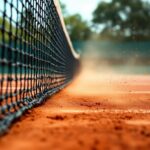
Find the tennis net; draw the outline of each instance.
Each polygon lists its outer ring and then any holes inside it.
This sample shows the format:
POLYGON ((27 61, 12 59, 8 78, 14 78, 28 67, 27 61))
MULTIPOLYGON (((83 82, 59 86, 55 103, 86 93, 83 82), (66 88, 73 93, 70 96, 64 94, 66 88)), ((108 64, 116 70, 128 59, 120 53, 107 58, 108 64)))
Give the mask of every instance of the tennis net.
POLYGON ((55 93, 67 85, 73 78, 77 71, 79 64, 79 58, 75 51, 74 51, 68 35, 66 31, 64 23, 59 8, 58 1, 54 0, 1 0, 0 13, 0 133, 4 133, 12 123, 16 119, 22 115, 25 111, 29 109, 44 102, 46 97, 55 93))

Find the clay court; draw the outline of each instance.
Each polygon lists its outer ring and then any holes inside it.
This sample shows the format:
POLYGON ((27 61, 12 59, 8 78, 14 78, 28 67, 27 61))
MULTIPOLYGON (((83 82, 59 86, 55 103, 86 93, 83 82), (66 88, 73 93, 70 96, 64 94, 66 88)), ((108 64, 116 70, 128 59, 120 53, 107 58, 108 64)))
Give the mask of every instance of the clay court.
POLYGON ((74 1, 74 3, 66 0, 59 5, 59 0, 2 0, 0 8, 0 150, 150 150, 150 48, 150 21, 150 2, 141 0, 124 1, 114 0, 108 2, 93 0, 91 6, 91 1, 74 1), (73 14, 66 10, 66 6, 72 10, 79 7, 79 10, 73 14), (84 15, 85 19, 81 20, 84 15))
POLYGON ((38 150, 45 149, 43 150, 54 149, 87 149, 91 150, 102 149, 137 149, 141 150, 146 149, 148 150, 150 146, 150 87, 150 79, 148 75, 129 75, 103 74, 85 69, 69 86, 57 94, 51 97, 41 106, 33 109, 29 111, 12 126, 7 135, 3 136, 0 140, 0 146, 2 150, 17 150, 34 149, 38 150))

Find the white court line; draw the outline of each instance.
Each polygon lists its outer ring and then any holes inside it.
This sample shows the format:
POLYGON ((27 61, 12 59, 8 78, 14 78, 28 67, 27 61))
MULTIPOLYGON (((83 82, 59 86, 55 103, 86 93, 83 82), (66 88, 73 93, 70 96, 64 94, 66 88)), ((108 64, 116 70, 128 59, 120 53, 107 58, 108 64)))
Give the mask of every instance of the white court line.
POLYGON ((73 113, 77 114, 84 113, 88 114, 91 113, 111 113, 115 114, 113 113, 118 114, 119 112, 119 114, 123 113, 121 114, 126 113, 131 113, 142 114, 140 113, 145 114, 150 114, 150 110, 140 109, 125 109, 127 110, 121 109, 111 109, 113 110, 107 109, 92 110, 86 110, 72 109, 56 109, 56 111, 52 110, 52 112, 58 113, 62 112, 63 113, 73 113))

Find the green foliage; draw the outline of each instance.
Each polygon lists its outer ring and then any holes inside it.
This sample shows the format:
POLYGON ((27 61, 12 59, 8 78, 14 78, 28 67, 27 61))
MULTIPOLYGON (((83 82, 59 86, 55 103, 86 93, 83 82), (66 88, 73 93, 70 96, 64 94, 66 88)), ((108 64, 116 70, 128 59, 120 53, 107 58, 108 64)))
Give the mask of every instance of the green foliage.
POLYGON ((33 24, 34 20, 33 22, 34 18, 33 13, 31 10, 32 9, 26 9, 25 12, 20 15, 20 19, 18 23, 20 27, 21 25, 24 28, 28 29, 28 32, 18 27, 17 29, 15 26, 16 25, 11 22, 11 24, 8 19, 3 19, 5 18, 0 17, 0 40, 2 40, 3 36, 2 38, 3 34, 1 28, 3 28, 3 24, 4 26, 4 40, 7 42, 9 42, 10 38, 10 35, 9 35, 11 31, 12 35, 11 40, 14 40, 14 38, 17 30, 17 34, 20 38, 21 36, 25 38, 27 39, 25 40, 29 40, 31 39, 31 35, 29 35, 32 31, 34 26, 35 29, 35 24, 33 24))
POLYGON ((89 39, 91 35, 91 31, 89 26, 88 26, 87 22, 83 20, 81 16, 79 14, 69 15, 66 9, 66 6, 64 4, 60 3, 61 5, 61 7, 64 18, 66 26, 72 41, 88 40, 89 39))
MULTIPOLYGON (((84 40, 88 40, 91 35, 91 31, 89 26, 88 26, 87 22, 83 21, 83 20, 79 14, 72 15, 68 15, 65 5, 61 4, 62 9, 65 19, 66 26, 71 38, 71 40, 76 41, 84 40)), ((32 37, 31 34, 32 33, 34 32, 34 38, 38 39, 39 31, 44 35, 45 34, 41 32, 45 32, 41 29, 43 27, 41 26, 37 26, 36 21, 36 17, 35 19, 34 13, 32 9, 28 8, 21 14, 20 13, 20 18, 18 22, 19 26, 22 26, 22 28, 25 28, 29 30, 22 30, 22 29, 18 27, 17 31, 17 35, 20 37, 24 38, 26 41, 30 41, 32 37)), ((2 16, 1 18, 0 16, 0 29, 3 25, 3 21, 4 22, 5 28, 4 37, 7 42, 9 41, 9 36, 10 28, 11 26, 11 31, 14 36, 12 36, 12 40, 15 37, 16 29, 15 25, 10 24, 9 20, 3 20, 2 16)), ((0 40, 2 40, 2 30, 0 30, 0 40)), ((45 18, 48 20, 49 20, 49 18, 45 18)), ((50 24, 52 23, 50 22, 49 22, 50 24)))
MULTIPOLYGON (((14 35, 16 30, 16 29, 13 25, 9 23, 9 21, 5 19, 5 21, 1 16, 0 19, 0 29, 3 27, 3 23, 5 27, 4 29, 5 29, 4 35, 4 39, 7 43, 8 42, 10 37, 9 34, 11 28, 12 35, 14 35)), ((2 36, 2 30, 0 30, 0 42, 1 41, 3 37, 2 36)), ((13 40, 13 37, 12 38, 13 40)))
POLYGON ((88 22, 83 21, 80 15, 78 14, 76 14, 71 16, 65 17, 65 20, 66 26, 72 41, 85 40, 89 39, 90 35, 91 35, 91 31, 87 23, 88 22))
POLYGON ((102 37, 112 38, 125 39, 130 39, 143 40, 150 39, 150 4, 142 1, 143 0, 113 0, 110 2, 100 2, 93 14, 93 23, 96 25, 104 25, 104 28, 101 34, 102 37))

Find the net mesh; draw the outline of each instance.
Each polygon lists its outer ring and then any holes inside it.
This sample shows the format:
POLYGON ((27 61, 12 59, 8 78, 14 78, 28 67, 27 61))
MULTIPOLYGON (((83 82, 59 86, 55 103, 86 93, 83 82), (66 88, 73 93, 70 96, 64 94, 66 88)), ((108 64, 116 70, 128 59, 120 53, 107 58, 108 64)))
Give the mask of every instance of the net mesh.
POLYGON ((40 104, 44 101, 46 97, 56 92, 61 89, 69 83, 72 79, 76 71, 79 62, 73 55, 65 34, 56 8, 53 0, 1 0, 0 13, 0 133, 5 132, 12 121, 22 115, 24 111, 29 109, 36 105, 40 104))

